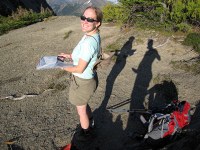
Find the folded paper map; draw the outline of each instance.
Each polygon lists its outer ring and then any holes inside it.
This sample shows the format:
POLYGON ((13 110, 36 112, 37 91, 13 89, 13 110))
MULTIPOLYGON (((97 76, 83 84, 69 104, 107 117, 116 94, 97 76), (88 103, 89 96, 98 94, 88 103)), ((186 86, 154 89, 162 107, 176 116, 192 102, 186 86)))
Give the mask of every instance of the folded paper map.
POLYGON ((71 61, 62 61, 57 59, 57 56, 46 56, 42 57, 39 61, 39 62, 36 67, 37 70, 48 69, 63 68, 73 66, 73 62, 71 61))

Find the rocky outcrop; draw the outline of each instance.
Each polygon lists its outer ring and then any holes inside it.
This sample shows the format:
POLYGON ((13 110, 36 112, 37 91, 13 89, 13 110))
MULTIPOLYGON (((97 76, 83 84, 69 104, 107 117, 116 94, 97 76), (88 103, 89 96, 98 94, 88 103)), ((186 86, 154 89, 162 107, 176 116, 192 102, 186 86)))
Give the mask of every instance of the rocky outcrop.
POLYGON ((1 0, 0 3, 0 15, 4 16, 8 16, 12 14, 13 11, 17 11, 16 10, 20 5, 23 8, 25 8, 29 10, 31 10, 38 13, 41 11, 41 7, 45 8, 43 9, 47 9, 47 8, 53 11, 51 7, 50 7, 46 1, 47 0, 1 0))

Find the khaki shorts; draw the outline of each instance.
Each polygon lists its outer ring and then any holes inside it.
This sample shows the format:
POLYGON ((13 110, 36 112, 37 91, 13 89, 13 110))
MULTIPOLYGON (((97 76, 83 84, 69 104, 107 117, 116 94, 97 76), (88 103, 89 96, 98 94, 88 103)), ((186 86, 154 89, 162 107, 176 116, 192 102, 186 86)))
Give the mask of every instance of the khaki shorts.
POLYGON ((72 76, 72 80, 70 85, 69 94, 69 101, 74 105, 79 106, 86 105, 93 95, 96 90, 96 89, 98 85, 97 81, 98 81, 96 77, 91 79, 82 79, 73 75, 72 76))

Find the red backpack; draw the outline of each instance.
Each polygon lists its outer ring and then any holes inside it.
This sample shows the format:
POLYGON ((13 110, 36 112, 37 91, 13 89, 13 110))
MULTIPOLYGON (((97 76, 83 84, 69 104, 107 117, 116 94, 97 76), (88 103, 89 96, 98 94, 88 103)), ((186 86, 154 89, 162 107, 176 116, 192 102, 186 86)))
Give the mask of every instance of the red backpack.
POLYGON ((174 108, 172 112, 167 114, 158 113, 152 114, 149 120, 148 131, 144 137, 146 139, 151 138, 149 139, 158 140, 167 137, 172 136, 178 131, 179 131, 190 123, 191 118, 190 111, 191 108, 189 103, 186 101, 181 101, 183 102, 177 101, 173 101, 173 106, 174 108))

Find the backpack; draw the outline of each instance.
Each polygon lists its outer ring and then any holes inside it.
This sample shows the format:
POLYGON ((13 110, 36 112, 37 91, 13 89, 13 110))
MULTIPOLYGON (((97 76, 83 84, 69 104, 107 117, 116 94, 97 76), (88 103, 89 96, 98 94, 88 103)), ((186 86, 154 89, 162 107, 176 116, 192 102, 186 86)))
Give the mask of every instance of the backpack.
POLYGON ((190 111, 191 107, 189 103, 186 101, 181 101, 183 102, 177 101, 173 101, 172 105, 170 105, 170 108, 167 108, 166 106, 166 111, 162 111, 165 112, 166 112, 169 110, 172 112, 170 113, 156 113, 151 115, 148 122, 148 130, 144 137, 144 139, 147 139, 152 142, 158 141, 158 140, 167 138, 171 138, 176 134, 174 133, 180 132, 183 128, 189 124, 191 120, 191 116, 190 111))

